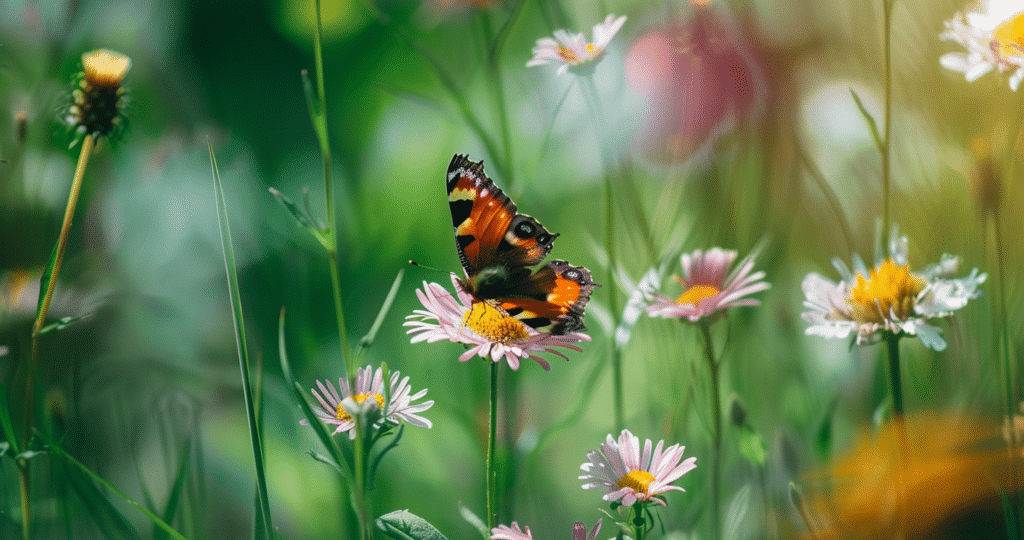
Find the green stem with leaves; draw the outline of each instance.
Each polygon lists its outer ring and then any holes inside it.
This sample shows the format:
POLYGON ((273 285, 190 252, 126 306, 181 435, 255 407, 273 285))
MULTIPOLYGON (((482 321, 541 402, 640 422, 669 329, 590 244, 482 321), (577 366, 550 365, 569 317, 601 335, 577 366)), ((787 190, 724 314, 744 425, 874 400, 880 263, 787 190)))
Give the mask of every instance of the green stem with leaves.
POLYGON ((709 538, 718 539, 720 522, 719 513, 719 499, 722 453, 722 420, 719 381, 719 372, 720 364, 715 358, 712 337, 710 331, 710 323, 702 322, 699 324, 705 347, 705 358, 709 369, 710 401, 712 416, 712 457, 710 495, 710 533, 709 538))
MULTIPOLYGON (((34 427, 35 397, 35 372, 39 363, 40 343, 42 332, 55 289, 69 233, 88 162, 95 144, 95 137, 88 133, 83 139, 57 243, 51 256, 50 265, 41 278, 41 294, 37 308, 37 316, 32 327, 32 344, 31 361, 26 371, 24 446, 26 450, 30 448, 30 441, 34 427)), ((19 460, 18 464, 23 525, 23 537, 27 540, 32 536, 31 529, 30 466, 27 460, 19 460)))

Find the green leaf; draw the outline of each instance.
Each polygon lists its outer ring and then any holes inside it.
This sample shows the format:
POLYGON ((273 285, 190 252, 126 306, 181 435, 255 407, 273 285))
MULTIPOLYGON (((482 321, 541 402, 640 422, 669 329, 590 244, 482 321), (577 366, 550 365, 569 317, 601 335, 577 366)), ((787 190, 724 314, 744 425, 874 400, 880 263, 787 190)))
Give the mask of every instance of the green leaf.
POLYGON ((270 192, 285 208, 297 223, 313 235, 321 245, 329 249, 331 246, 331 240, 328 233, 319 229, 317 225, 313 222, 314 218, 305 211, 301 209, 290 199, 279 191, 273 188, 268 188, 270 192))
POLYGON ((307 70, 302 70, 300 74, 305 98, 314 130, 321 148, 327 148, 329 143, 328 136, 326 115, 320 106, 320 100, 315 89, 307 70))
POLYGON ((755 465, 762 466, 765 464, 766 451, 761 437, 751 428, 745 426, 741 428, 740 443, 740 451, 745 457, 755 465))
POLYGON ((75 317, 67 316, 69 317, 64 317, 55 322, 45 326, 40 329, 39 334, 41 335, 51 331, 62 330, 68 326, 80 320, 90 317, 91 313, 75 317))
POLYGON ((208 147, 213 175, 221 239, 236 339, 242 383, 243 397, 245 402, 257 483, 257 492, 260 503, 266 538, 273 538, 272 534, 274 530, 271 517, 265 477, 265 470, 261 437, 255 413, 249 370, 249 360, 241 299, 239 290, 234 252, 223 189, 212 144, 208 142, 208 147))
POLYGON ((867 123, 871 133, 872 138, 877 148, 881 151, 884 149, 884 143, 875 120, 867 110, 858 94, 851 87, 850 92, 860 113, 867 123))
POLYGON ((399 510, 384 515, 376 520, 377 527, 387 535, 396 540, 448 540, 445 536, 428 522, 406 510, 399 510))
POLYGON ((385 318, 391 307, 399 289, 404 275, 404 269, 398 271, 398 273, 388 294, 371 328, 364 337, 360 340, 358 349, 356 355, 356 365, 360 365, 363 357, 368 350, 373 344, 377 334, 385 318))
POLYGON ((485 540, 490 540, 490 532, 482 519, 480 518, 461 502, 458 503, 459 512, 462 517, 466 521, 481 533, 485 540))
POLYGON ((46 293, 48 289, 50 280, 51 280, 57 256, 59 242, 55 244, 40 280, 39 296, 37 302, 37 317, 38 317, 42 309, 46 293))
POLYGON ((0 427, 9 446, 15 455, 19 453, 19 446, 16 438, 10 413, 10 406, 7 393, 6 385, 0 380, 0 427))

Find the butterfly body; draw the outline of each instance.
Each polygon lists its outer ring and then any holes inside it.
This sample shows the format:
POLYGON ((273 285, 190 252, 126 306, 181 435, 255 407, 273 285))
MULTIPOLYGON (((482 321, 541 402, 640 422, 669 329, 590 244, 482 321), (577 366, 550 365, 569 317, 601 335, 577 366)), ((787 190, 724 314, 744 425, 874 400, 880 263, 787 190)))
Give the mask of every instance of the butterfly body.
POLYGON ((584 330, 583 311, 595 285, 587 268, 574 266, 562 260, 553 260, 535 270, 533 268, 549 254, 557 234, 551 233, 533 217, 517 212, 517 207, 484 173, 482 162, 472 162, 464 155, 455 154, 449 166, 446 183, 457 249, 466 277, 459 280, 461 287, 475 298, 489 303, 536 330, 557 334, 584 330))

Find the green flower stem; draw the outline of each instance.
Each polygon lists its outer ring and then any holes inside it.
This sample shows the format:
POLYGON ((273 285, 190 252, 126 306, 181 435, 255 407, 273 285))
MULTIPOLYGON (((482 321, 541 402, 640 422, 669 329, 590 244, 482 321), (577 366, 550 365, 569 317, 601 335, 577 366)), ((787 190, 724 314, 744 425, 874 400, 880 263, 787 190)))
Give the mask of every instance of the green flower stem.
MULTIPOLYGON (((39 305, 32 331, 32 346, 31 361, 26 371, 24 448, 28 450, 34 425, 35 397, 35 372, 39 362, 40 342, 41 334, 54 293, 70 229, 88 162, 95 143, 95 138, 91 135, 86 135, 83 140, 70 191, 60 232, 52 261, 53 266, 46 282, 46 289, 39 305)), ((32 537, 31 531, 30 466, 27 460, 20 460, 18 464, 23 526, 23 537, 27 540, 32 537)))
POLYGON ((632 520, 635 540, 643 540, 646 530, 646 525, 643 514, 644 510, 644 504, 640 502, 635 502, 631 509, 634 516, 632 520))
POLYGON ((891 142, 892 108, 891 103, 892 95, 891 54, 891 18, 892 10, 895 0, 881 0, 883 11, 883 28, 884 86, 884 136, 881 149, 882 175, 883 217, 882 242, 884 246, 888 246, 891 222, 890 207, 891 175, 891 142))
POLYGON ((902 392, 898 342, 900 338, 899 334, 891 334, 887 336, 886 341, 888 352, 888 360, 889 374, 893 407, 893 413, 896 418, 902 419, 904 415, 904 409, 902 392))
POLYGON ((710 496, 710 539, 719 539, 719 500, 722 455, 722 422, 719 380, 719 372, 720 364, 716 361, 713 350, 713 344, 710 329, 710 323, 703 322, 699 324, 705 345, 705 355, 708 366, 710 378, 710 383, 712 422, 712 458, 710 496))
POLYGON ((487 521, 488 531, 496 527, 495 488, 496 479, 495 462, 496 432, 498 387, 498 372, 499 362, 490 361, 490 393, 489 416, 488 445, 486 459, 486 495, 487 521))
POLYGON ((621 360, 622 356, 620 348, 616 340, 616 333, 621 315, 615 285, 615 270, 617 266, 613 188, 610 175, 612 167, 609 157, 607 140, 608 132, 604 122, 604 116, 598 92, 590 74, 576 78, 582 82, 581 86, 592 115, 595 129, 598 135, 603 174, 605 202, 605 248, 608 258, 606 283, 609 291, 609 306, 612 322, 611 327, 610 360, 613 377, 613 399, 615 430, 620 431, 624 426, 624 398, 621 360))
POLYGON ((1011 356, 1006 298, 1005 266, 1003 238, 1001 232, 1000 217, 1001 213, 998 208, 991 215, 993 223, 996 247, 998 282, 997 294, 999 303, 999 332, 1001 336, 1000 344, 1001 358, 1002 363, 1001 368, 1004 384, 1009 442, 1008 446, 1010 469, 1012 501, 1012 525, 1013 529, 1011 537, 1017 538, 1021 537, 1020 525, 1018 517, 1021 511, 1021 501, 1018 487, 1017 472, 1017 462, 1019 457, 1017 435, 1014 426, 1014 417, 1017 400, 1015 392, 1016 384, 1015 364, 1011 356))
POLYGON ((909 460, 909 448, 906 432, 900 370, 899 347, 900 335, 889 333, 885 339, 888 351, 888 363, 893 409, 893 419, 896 424, 899 441, 899 450, 896 488, 897 494, 897 515, 898 530, 905 533, 906 529, 906 497, 904 479, 909 460))

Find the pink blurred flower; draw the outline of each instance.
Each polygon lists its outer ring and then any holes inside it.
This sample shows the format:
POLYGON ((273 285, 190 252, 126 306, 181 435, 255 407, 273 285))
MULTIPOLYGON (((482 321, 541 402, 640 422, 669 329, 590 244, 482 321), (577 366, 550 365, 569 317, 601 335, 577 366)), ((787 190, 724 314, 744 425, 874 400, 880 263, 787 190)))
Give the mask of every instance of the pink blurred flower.
POLYGON ((763 280, 766 274, 762 271, 751 273, 754 266, 754 254, 749 255, 729 274, 729 269, 737 255, 736 251, 716 247, 706 252, 699 250, 681 256, 683 278, 676 277, 684 292, 674 300, 656 294, 653 303, 647 308, 649 316, 666 317, 684 317, 693 322, 734 306, 755 306, 761 304, 758 300, 745 297, 769 288, 769 284, 763 280))
POLYGON ((601 488, 606 490, 603 501, 618 501, 624 506, 631 506, 635 503, 649 501, 665 506, 664 500, 656 496, 671 490, 686 491, 679 487, 670 485, 688 472, 696 468, 696 457, 691 457, 680 462, 685 447, 675 444, 663 450, 664 441, 659 441, 652 454, 652 441, 647 438, 641 451, 639 439, 627 429, 623 429, 617 441, 610 433, 598 450, 587 452, 588 463, 580 465, 585 474, 578 477, 584 481, 582 489, 601 488))
POLYGON ((626 57, 625 66, 627 80, 633 90, 647 97, 648 103, 646 124, 641 127, 636 143, 640 152, 658 161, 671 162, 685 159, 712 144, 723 134, 731 130, 739 120, 753 116, 759 112, 765 99, 765 83, 762 70, 744 37, 727 24, 704 2, 694 2, 694 14, 691 20, 682 25, 652 30, 642 34, 635 40, 626 57))

